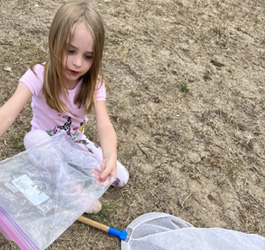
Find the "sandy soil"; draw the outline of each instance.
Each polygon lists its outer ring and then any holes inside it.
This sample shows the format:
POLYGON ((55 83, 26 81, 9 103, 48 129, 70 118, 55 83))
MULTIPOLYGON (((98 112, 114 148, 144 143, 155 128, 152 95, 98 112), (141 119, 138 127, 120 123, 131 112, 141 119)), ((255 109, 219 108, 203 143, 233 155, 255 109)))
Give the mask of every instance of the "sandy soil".
MULTIPOLYGON (((264 73, 265 67, 265 6, 263 0, 224 1, 210 0, 140 0, 136 1, 114 0, 97 0, 98 7, 105 21, 107 34, 107 38, 104 61, 104 71, 113 88, 108 97, 108 108, 118 136, 118 149, 119 159, 130 171, 130 181, 124 189, 111 188, 101 199, 105 210, 93 218, 114 227, 125 229, 129 223, 142 214, 154 211, 169 213, 185 220, 197 227, 221 227, 265 236, 265 97, 264 73)), ((4 103, 15 89, 19 78, 30 65, 37 61, 46 59, 48 29, 54 14, 63 1, 59 0, 0 0, 0 104, 4 103)), ((99 231, 76 222, 60 237, 48 249, 121 249, 119 240, 99 231)), ((30 128, 31 111, 29 103, 9 131, 0 138, 0 161, 23 150, 22 137, 30 128)), ((91 122, 87 128, 87 134, 90 139, 97 141, 93 118, 91 114, 91 122)), ((17 249, 16 245, 0 237, 0 250, 17 249)))

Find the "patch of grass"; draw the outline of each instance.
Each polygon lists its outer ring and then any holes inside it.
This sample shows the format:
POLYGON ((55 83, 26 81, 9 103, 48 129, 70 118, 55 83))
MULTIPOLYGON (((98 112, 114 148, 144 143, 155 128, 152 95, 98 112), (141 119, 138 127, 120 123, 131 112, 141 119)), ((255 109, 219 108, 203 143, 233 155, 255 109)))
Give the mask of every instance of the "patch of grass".
POLYGON ((179 85, 180 89, 181 92, 184 93, 188 93, 190 90, 188 86, 188 83, 184 81, 181 81, 179 85))
POLYGON ((149 7, 147 4, 143 6, 142 9, 142 13, 144 13, 148 11, 149 7))
POLYGON ((24 150, 24 148, 25 150, 23 141, 24 139, 24 134, 14 134, 11 136, 11 140, 14 148, 20 150, 24 150))
POLYGON ((88 229, 87 228, 85 224, 83 223, 78 223, 78 230, 81 231, 88 229))
POLYGON ((233 180, 235 180, 237 177, 240 171, 240 167, 237 165, 230 165, 229 167, 228 165, 227 172, 229 177, 233 180))
POLYGON ((40 62, 46 61, 47 57, 47 56, 46 52, 45 52, 40 49, 36 49, 33 53, 34 57, 35 57, 35 61, 40 62))
POLYGON ((27 55, 28 61, 28 63, 32 65, 33 64, 40 62, 46 61, 47 57, 47 53, 41 49, 39 48, 30 41, 26 40, 23 40, 19 46, 18 44, 18 49, 23 52, 24 55, 27 55))
POLYGON ((96 215, 91 215, 91 219, 92 219, 98 222, 105 224, 107 223, 108 224, 106 221, 107 221, 105 217, 108 215, 115 213, 119 210, 122 209, 122 201, 118 201, 116 202, 111 203, 103 205, 102 206, 102 210, 96 215))
POLYGON ((119 109, 125 110, 128 106, 128 104, 125 99, 124 101, 123 99, 119 97, 117 100, 117 102, 119 109))
POLYGON ((110 203, 105 205, 104 204, 102 209, 100 213, 100 214, 107 215, 114 213, 118 210, 117 206, 117 202, 112 202, 114 203, 110 203))
POLYGON ((32 44, 29 42, 31 41, 23 40, 21 44, 19 45, 19 49, 22 50, 27 50, 32 47, 32 44))

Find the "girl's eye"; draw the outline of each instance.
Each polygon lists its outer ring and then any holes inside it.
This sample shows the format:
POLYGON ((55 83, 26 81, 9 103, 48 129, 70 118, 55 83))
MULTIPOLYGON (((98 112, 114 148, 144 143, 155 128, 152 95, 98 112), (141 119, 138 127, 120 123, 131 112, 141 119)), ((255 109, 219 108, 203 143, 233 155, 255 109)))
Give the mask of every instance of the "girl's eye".
POLYGON ((69 50, 68 53, 70 54, 74 54, 76 52, 73 50, 69 50))
POLYGON ((85 59, 90 60, 92 59, 92 56, 91 55, 87 55, 86 54, 85 59))

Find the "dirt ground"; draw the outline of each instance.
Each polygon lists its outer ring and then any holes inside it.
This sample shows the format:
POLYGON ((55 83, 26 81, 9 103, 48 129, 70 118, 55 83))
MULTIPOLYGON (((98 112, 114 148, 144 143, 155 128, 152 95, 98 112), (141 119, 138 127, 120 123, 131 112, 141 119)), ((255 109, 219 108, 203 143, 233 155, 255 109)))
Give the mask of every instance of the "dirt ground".
MULTIPOLYGON (((142 214, 155 211, 168 213, 181 218, 198 227, 220 227, 265 236, 265 53, 265 7, 264 0, 223 1, 213 0, 95 0, 105 22, 107 35, 104 59, 104 73, 113 88, 108 95, 108 109, 118 137, 118 159, 129 169, 130 177, 128 185, 122 189, 110 188, 101 199, 105 209, 99 215, 90 217, 114 227, 124 229, 135 219, 142 214)), ((45 58, 47 54, 47 36, 50 23, 62 0, 0 0, 0 104, 2 105, 14 91, 20 77, 30 65, 45 58)), ((47 249, 121 249, 119 240, 102 232, 76 222, 47 249)), ((24 150, 22 142, 23 136, 30 128, 31 111, 29 102, 14 124, 0 140, 0 160, 10 157, 24 150)), ((86 133, 91 140, 97 141, 92 113, 86 133)), ((16 245, 8 241, 0 235, 0 250, 18 249, 16 245)))

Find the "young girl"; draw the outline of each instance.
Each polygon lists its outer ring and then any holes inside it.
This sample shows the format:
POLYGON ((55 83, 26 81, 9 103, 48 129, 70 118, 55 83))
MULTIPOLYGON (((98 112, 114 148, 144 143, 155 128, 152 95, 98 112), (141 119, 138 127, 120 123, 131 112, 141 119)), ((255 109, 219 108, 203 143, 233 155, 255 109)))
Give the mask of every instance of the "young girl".
MULTIPOLYGON (((101 158, 103 163, 101 167, 103 170, 99 178, 103 181, 110 175, 114 176, 116 180, 112 185, 122 187, 127 183, 129 177, 128 172, 117 160, 116 143, 116 134, 110 120, 105 103, 106 93, 101 72, 101 65, 104 43, 104 28, 102 20, 97 11, 92 8, 90 4, 85 1, 75 0, 62 5, 56 14, 50 28, 49 37, 49 59, 44 63, 36 64, 23 75, 19 81, 18 87, 13 95, 0 109, 0 137, 10 127, 26 103, 32 98, 32 104, 33 118, 31 122, 32 128, 30 132, 25 136, 24 141, 25 148, 27 149, 39 143, 47 138, 63 130, 77 143, 82 143, 87 149, 101 158), (84 126, 87 121, 87 114, 89 114, 93 107, 96 119, 96 126, 99 139, 102 150, 84 136, 84 126)), ((101 203, 98 201, 88 209, 87 213, 98 213, 101 209, 101 203)))

